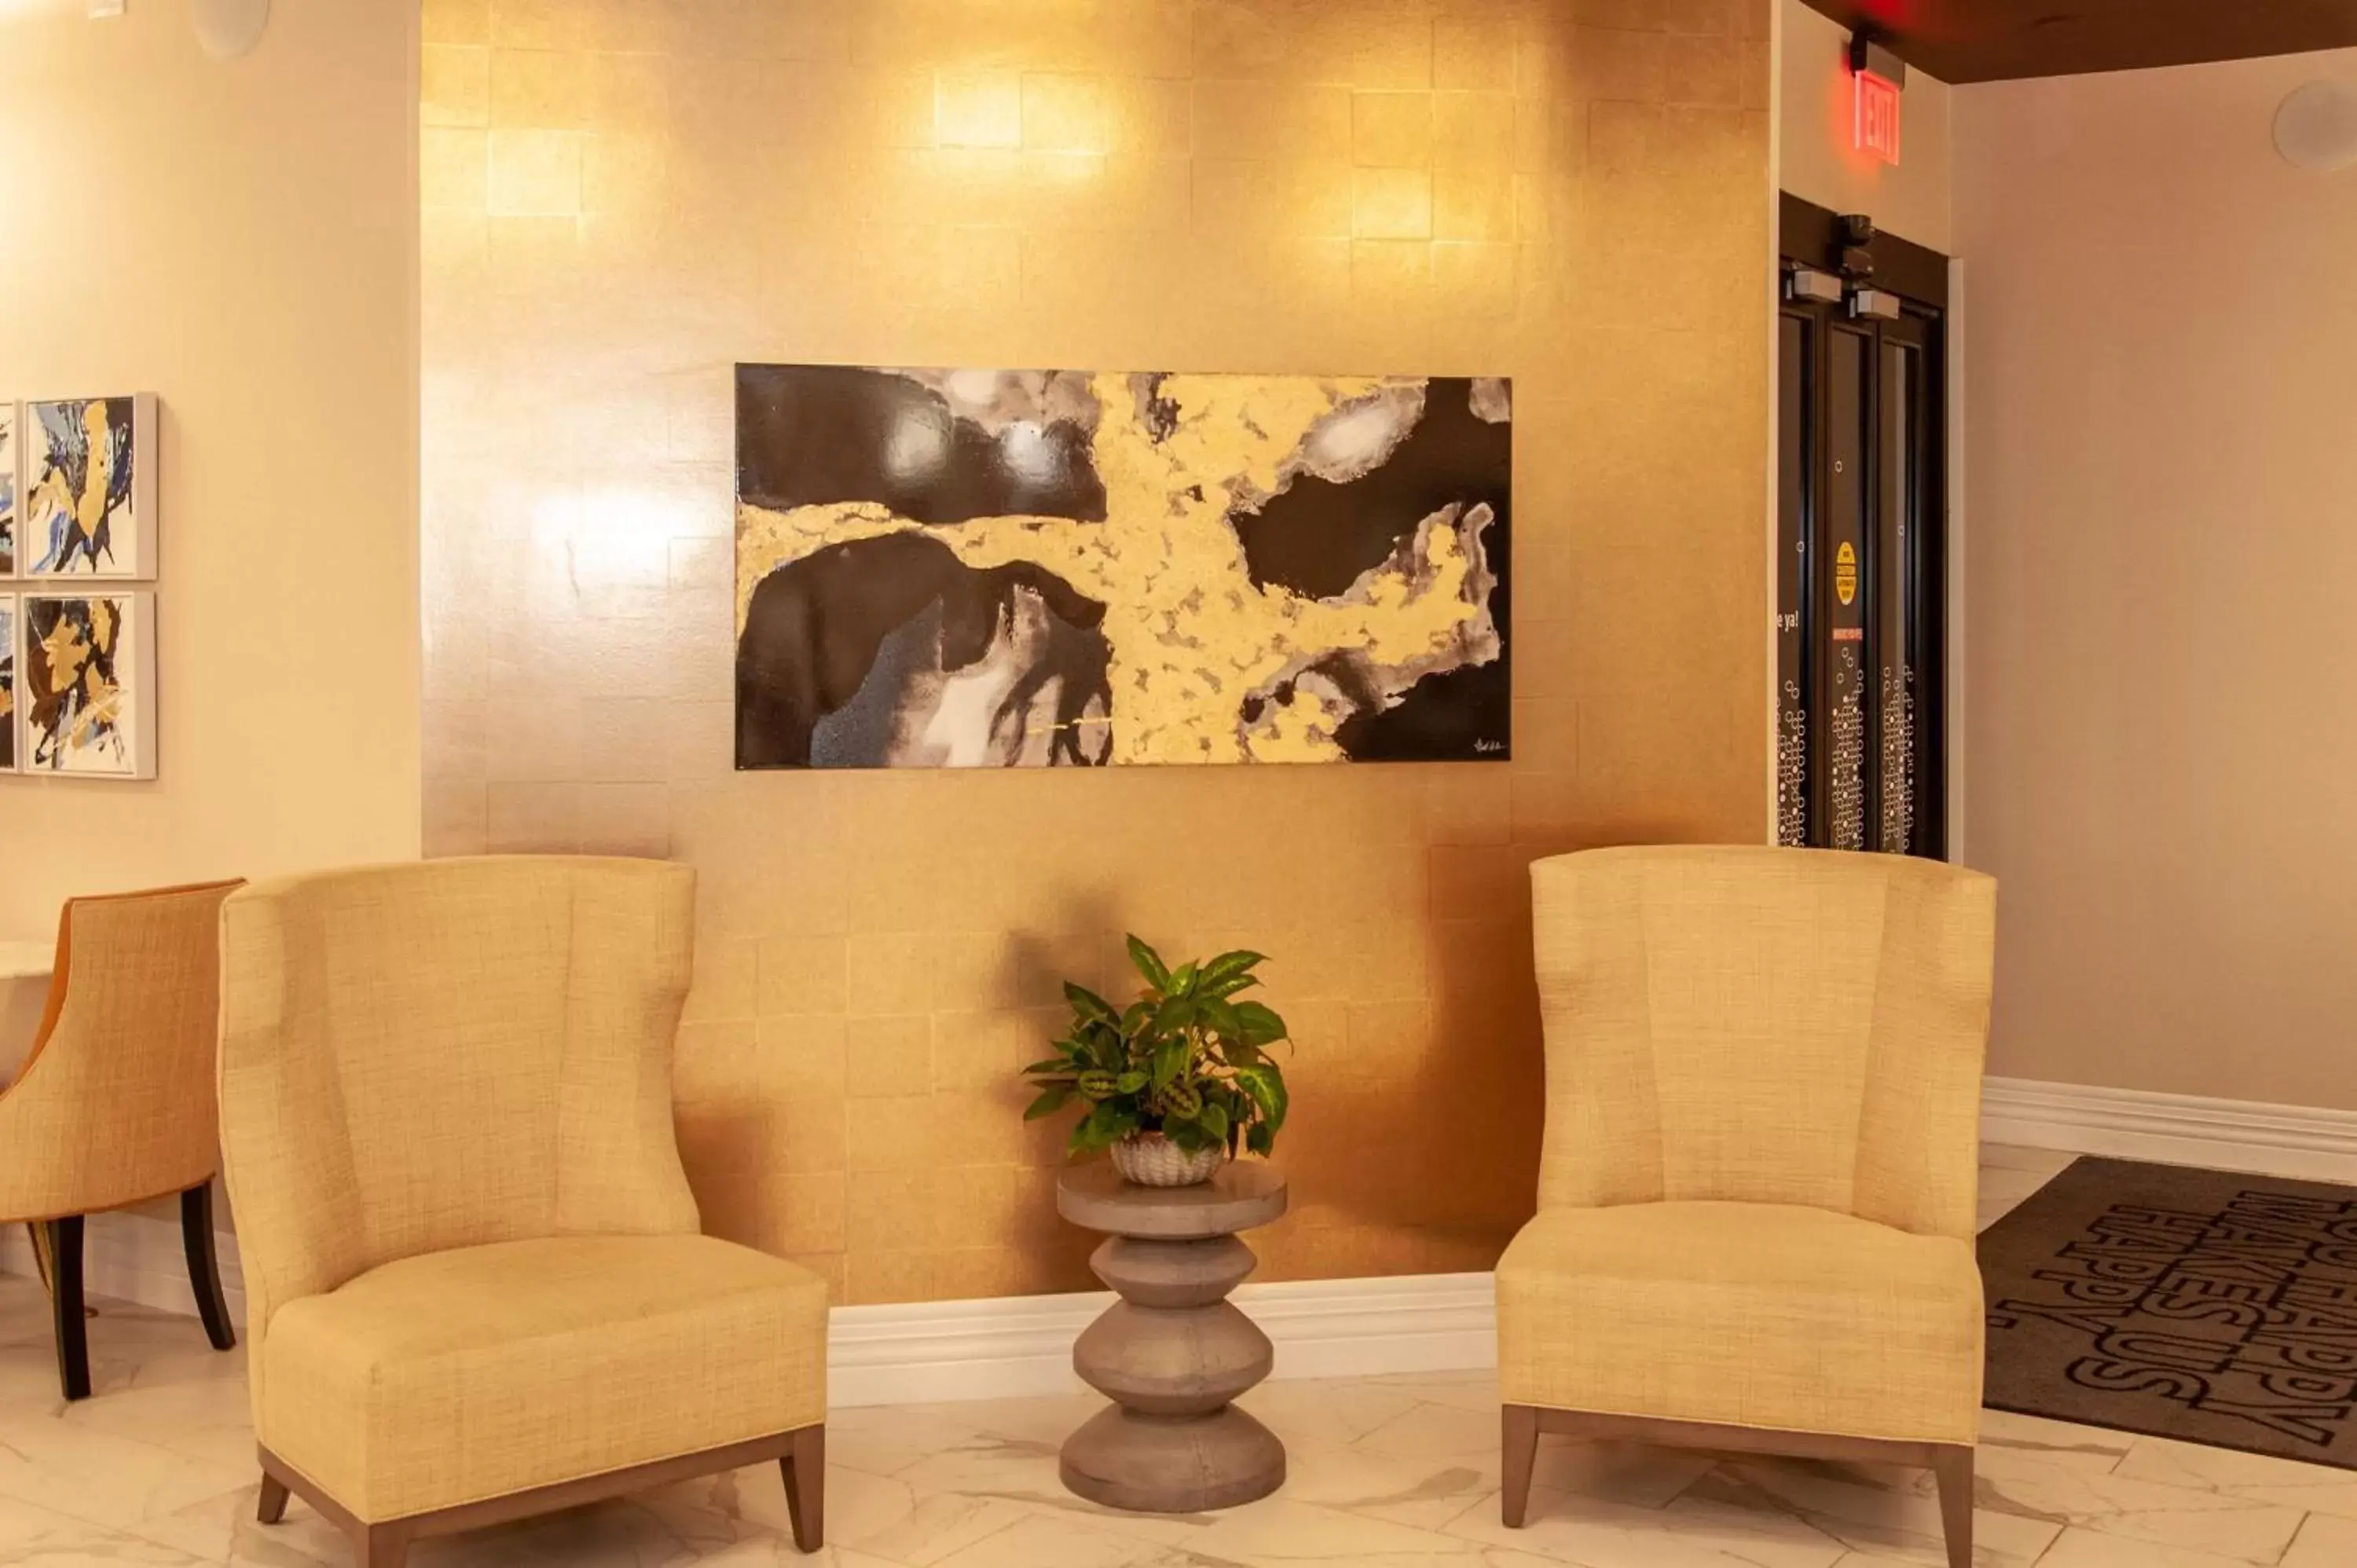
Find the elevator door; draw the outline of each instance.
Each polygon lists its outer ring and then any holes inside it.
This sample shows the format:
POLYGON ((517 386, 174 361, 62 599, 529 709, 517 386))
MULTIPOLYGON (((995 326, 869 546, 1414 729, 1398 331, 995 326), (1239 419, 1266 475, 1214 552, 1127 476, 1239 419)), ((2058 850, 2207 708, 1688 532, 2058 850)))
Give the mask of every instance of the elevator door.
POLYGON ((1778 842, 1788 844, 1944 857, 1946 732, 1942 700, 1944 642, 1944 435, 1941 315, 1935 306, 1879 292, 1881 308, 1900 307, 1893 319, 1858 313, 1855 284, 1837 300, 1788 297, 1780 316, 1780 505, 1778 596, 1778 842))

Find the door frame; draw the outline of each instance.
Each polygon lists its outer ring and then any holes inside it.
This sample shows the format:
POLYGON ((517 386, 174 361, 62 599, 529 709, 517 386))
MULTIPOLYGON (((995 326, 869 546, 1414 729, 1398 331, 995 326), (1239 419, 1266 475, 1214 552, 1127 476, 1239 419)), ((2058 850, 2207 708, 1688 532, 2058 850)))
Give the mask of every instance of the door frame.
MULTIPOLYGON (((1780 190, 1771 345, 1780 340, 1783 317, 1808 313, 1792 309, 1782 287, 1787 265, 1795 263, 1900 296, 1918 349, 1925 355, 1924 374, 1940 401, 1922 447, 1936 467, 1925 482, 1916 525, 1937 529, 1936 547, 1923 564, 1936 576, 1915 603, 1936 607, 1942 635, 1924 662, 1924 686, 1918 698, 1918 723, 1932 727, 1941 768, 1918 793, 1932 818, 1930 835, 1939 858, 1960 862, 1963 845, 1964 661, 1963 483, 1962 267, 1946 255, 1881 231, 1857 243, 1848 218, 1780 190)), ((1769 528, 1769 843, 1778 842, 1778 774, 1782 727, 1778 619, 1781 606, 1784 395, 1781 350, 1770 348, 1772 393, 1769 528)), ((1823 475, 1803 476, 1812 508, 1821 503, 1823 475)), ((1803 594, 1810 594, 1820 566, 1812 561, 1803 594)), ((1878 354, 1869 365, 1878 383, 1884 367, 1878 354)), ((1878 825, 1870 814, 1865 831, 1871 846, 1878 825)), ((1869 714, 1868 735, 1878 734, 1878 720, 1869 714)))

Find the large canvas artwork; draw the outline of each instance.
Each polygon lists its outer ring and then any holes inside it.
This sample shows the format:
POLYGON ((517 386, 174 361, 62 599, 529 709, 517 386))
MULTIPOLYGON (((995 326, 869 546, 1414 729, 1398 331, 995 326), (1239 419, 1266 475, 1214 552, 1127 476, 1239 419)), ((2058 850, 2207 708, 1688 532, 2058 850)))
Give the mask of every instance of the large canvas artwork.
POLYGON ((154 776, 154 595, 143 592, 59 596, 25 595, 21 601, 23 669, 19 677, 19 699, 26 712, 22 737, 25 767, 33 772, 145 779, 154 776))
POLYGON ((155 467, 155 399, 147 394, 27 403, 23 413, 24 487, 18 532, 27 572, 33 575, 136 579, 154 576, 156 503, 155 467))
POLYGON ((17 570, 18 444, 16 437, 17 405, 11 402, 0 401, 0 577, 13 576, 17 570))
POLYGON ((737 763, 739 768, 1505 759, 1510 750, 1511 385, 1503 380, 739 366, 737 374, 737 763))

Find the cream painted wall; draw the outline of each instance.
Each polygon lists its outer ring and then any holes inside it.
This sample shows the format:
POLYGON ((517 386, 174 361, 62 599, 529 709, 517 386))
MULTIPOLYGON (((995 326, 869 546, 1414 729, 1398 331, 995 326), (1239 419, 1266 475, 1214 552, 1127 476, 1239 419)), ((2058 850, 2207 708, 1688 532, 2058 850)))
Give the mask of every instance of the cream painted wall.
POLYGON ((112 784, 0 775, 0 939, 53 932, 59 901, 78 893, 416 854, 419 839, 419 662, 416 606, 415 6, 280 5, 257 52, 228 65, 203 57, 179 0, 140 0, 124 18, 91 22, 68 0, 0 4, 0 201, 11 235, 0 257, 0 397, 152 391, 161 397, 160 775, 154 783, 112 784))
POLYGON ((1993 1070, 2027 1078, 2357 1109, 2357 738, 2347 695, 2357 683, 2357 403, 2350 371, 2357 361, 2357 173, 2328 177, 2293 170, 2270 149, 2270 116, 2287 91, 2319 76, 2357 81, 2357 50, 2332 54, 1959 90, 1957 94, 1956 236, 1973 263, 1967 467, 1975 521, 1968 552, 1969 844, 2003 886, 1993 1070))
POLYGON ((1882 231, 1953 255, 1951 199, 1952 88, 1921 71, 1910 70, 1903 91, 1901 161, 1896 167, 1857 150, 1854 140, 1852 81, 1844 63, 1847 30, 1800 0, 1778 0, 1781 57, 1779 64, 1780 174, 1781 188, 1835 212, 1868 212, 1882 231))

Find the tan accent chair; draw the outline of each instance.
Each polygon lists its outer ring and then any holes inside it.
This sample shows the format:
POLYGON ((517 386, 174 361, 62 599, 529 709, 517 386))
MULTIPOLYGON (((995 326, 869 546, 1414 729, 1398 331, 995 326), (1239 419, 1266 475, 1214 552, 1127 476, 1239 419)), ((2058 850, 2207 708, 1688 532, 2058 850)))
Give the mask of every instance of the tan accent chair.
POLYGON ((1523 1523, 1540 1432, 1712 1449, 1921 1466, 1936 1471, 1951 1563, 1971 1562, 1972 1476, 1982 1388, 1984 1308, 1975 1253, 1979 1097, 1990 999, 1996 884, 1986 876, 1911 858, 1793 850, 1693 847, 1603 850, 1553 858, 1534 865, 1535 958, 1546 1041, 1547 1101, 1538 1210, 1497 1266, 1505 1524, 1523 1523))
POLYGON ((258 1515, 274 1524, 293 1490, 347 1531, 366 1568, 402 1564, 411 1541, 774 1458, 781 1464, 797 1543, 813 1552, 823 1539, 827 1292, 821 1278, 790 1262, 703 1234, 673 1137, 673 1040, 691 977, 694 873, 654 861, 499 857, 349 870, 254 885, 222 910, 221 1125, 248 1294, 252 1403, 264 1477, 258 1515))
POLYGON ((218 910, 235 881, 69 900, 62 909, 49 993, 31 1053, 0 1097, 0 1221, 32 1223, 48 1268, 61 1391, 69 1402, 91 1393, 83 1290, 84 1217, 178 1194, 191 1286, 206 1332, 216 1350, 236 1344, 218 1277, 209 1193, 220 1159, 213 1090, 218 910))

